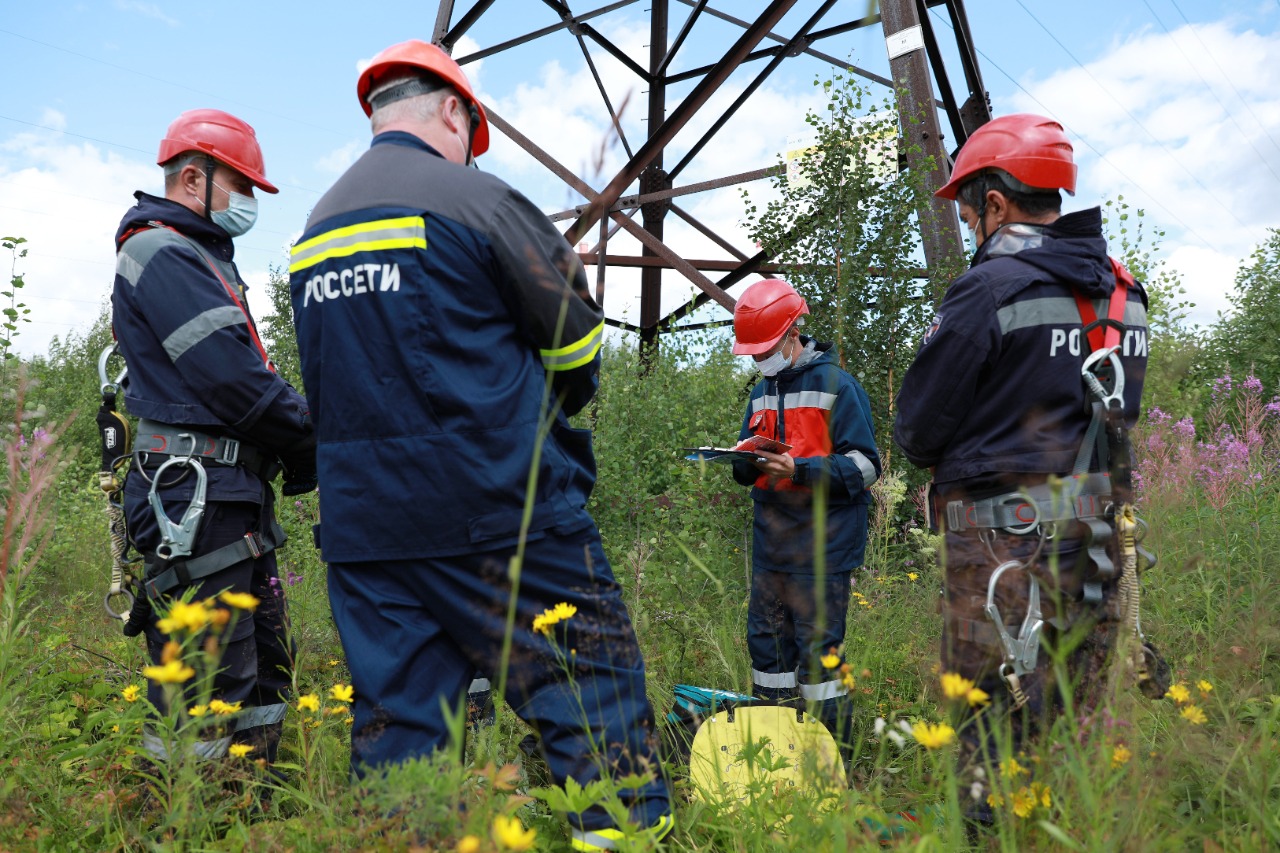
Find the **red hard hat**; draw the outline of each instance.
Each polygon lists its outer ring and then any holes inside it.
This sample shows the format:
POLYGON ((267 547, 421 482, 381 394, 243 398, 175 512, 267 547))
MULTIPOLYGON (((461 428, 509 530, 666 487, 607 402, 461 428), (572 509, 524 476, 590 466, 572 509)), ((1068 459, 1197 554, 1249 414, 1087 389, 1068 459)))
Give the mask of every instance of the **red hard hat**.
POLYGON ((754 355, 766 352, 777 344, 800 316, 810 312, 807 304, 791 285, 780 279, 765 279, 750 286, 737 301, 734 312, 735 343, 731 351, 737 355, 754 355))
POLYGON ((984 171, 998 168, 1029 187, 1046 190, 1062 189, 1074 195, 1077 169, 1073 161, 1073 148, 1061 124, 1051 119, 1033 114, 1014 114, 993 119, 975 130, 957 155, 950 180, 933 195, 955 201, 959 186, 984 171))
POLYGON ((263 156, 253 128, 241 119, 216 109, 197 109, 182 113, 169 127, 160 144, 157 163, 161 165, 186 152, 196 152, 208 155, 248 177, 256 186, 269 193, 277 193, 278 189, 266 179, 263 156))
POLYGON ((414 68, 425 71, 440 78, 451 86, 470 104, 478 110, 479 120, 472 147, 473 155, 478 157, 489 148, 489 130, 485 111, 475 96, 467 79, 460 66, 439 46, 419 40, 410 40, 389 47, 377 54, 358 79, 357 90, 361 105, 367 115, 371 115, 372 108, 368 101, 369 94, 391 73, 414 68))

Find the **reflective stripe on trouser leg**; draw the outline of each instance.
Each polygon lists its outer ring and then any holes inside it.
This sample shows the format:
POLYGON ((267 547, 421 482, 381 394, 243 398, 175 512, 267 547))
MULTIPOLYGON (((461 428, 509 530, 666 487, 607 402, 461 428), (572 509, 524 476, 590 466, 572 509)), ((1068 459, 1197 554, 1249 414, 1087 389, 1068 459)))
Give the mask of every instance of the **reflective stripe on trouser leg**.
MULTIPOLYGON (((584 830, 574 828, 571 833, 571 848, 576 851, 589 851, 587 852, 617 850, 621 846, 620 842, 628 837, 618 829, 584 830)), ((667 814, 662 816, 656 823, 631 836, 630 840, 638 840, 642 838, 650 842, 660 841, 668 835, 674 826, 674 815, 667 814)))
MULTIPOLYGON (((208 741, 197 741, 190 744, 188 750, 188 754, 194 757, 207 760, 224 758, 232 741, 231 736, 208 741)), ((143 749, 156 760, 167 761, 170 757, 169 744, 149 728, 143 732, 142 745, 143 749)))
POLYGON ((848 691, 841 680, 833 680, 814 684, 799 684, 799 690, 800 696, 807 701, 823 701, 841 698, 847 695, 848 691))
POLYGON ((795 671, 776 673, 762 672, 753 668, 752 673, 753 683, 757 686, 772 689, 793 689, 797 687, 797 677, 795 671))

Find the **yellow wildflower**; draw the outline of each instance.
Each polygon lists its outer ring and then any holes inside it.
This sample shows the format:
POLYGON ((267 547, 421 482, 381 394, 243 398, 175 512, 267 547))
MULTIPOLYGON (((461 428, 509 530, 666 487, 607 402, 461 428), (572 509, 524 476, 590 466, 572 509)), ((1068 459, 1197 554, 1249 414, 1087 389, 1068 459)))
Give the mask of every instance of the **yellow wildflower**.
POLYGON ((1202 679, 1197 682, 1197 686, 1203 698, 1207 699, 1209 695, 1214 689, 1212 684, 1206 680, 1202 679))
POLYGON ((1124 765, 1131 759, 1132 755, 1131 751, 1121 743, 1113 749, 1111 761, 1112 768, 1118 768, 1124 765))
POLYGON ((210 610, 201 602, 192 603, 179 601, 173 604, 167 616, 159 620, 157 627, 162 631, 170 634, 180 630, 195 632, 205 628, 210 622, 210 610))
POLYGON ((340 661, 336 659, 330 659, 327 664, 331 667, 335 667, 339 665, 340 661))
POLYGON ((337 706, 330 707, 325 710, 325 714, 332 716, 348 715, 350 712, 348 708, 344 705, 339 705, 337 706))
POLYGON ((1012 779, 1027 772, 1018 762, 1015 758, 1009 758, 1008 760, 1000 762, 1000 772, 1003 777, 1012 779))
POLYGON ((492 838, 503 849, 517 851, 525 851, 532 848, 536 835, 536 831, 532 829, 525 829, 519 818, 500 815, 494 818, 492 829, 492 838))
POLYGON ((984 706, 989 703, 990 699, 989 694, 979 688, 975 687, 966 693, 965 697, 968 703, 972 707, 977 707, 984 706))
POLYGON ((1174 683, 1168 690, 1166 694, 1166 698, 1170 698, 1180 705, 1189 701, 1190 697, 1190 692, 1185 685, 1178 683, 1174 683))
POLYGON ((254 750, 254 746, 242 743, 235 743, 228 746, 228 751, 233 757, 242 758, 246 756, 254 750))
POLYGON ((131 703, 136 702, 139 697, 141 689, 138 685, 128 685, 122 690, 121 695, 125 701, 131 703))
POLYGON ((299 697, 297 703, 297 707, 299 711, 307 710, 308 711, 318 711, 320 706, 319 698, 315 693, 303 695, 299 697))
POLYGON ((455 847, 456 853, 477 853, 480 849, 481 844, 479 839, 475 836, 471 835, 466 835, 458 841, 455 847))
POLYGON ((1004 805, 1004 799, 998 792, 993 792, 988 795, 987 800, 988 805, 994 808, 998 808, 1004 805))
POLYGON ((840 659, 838 655, 834 653, 830 653, 821 657, 820 660, 825 669, 834 669, 840 666, 840 659))
POLYGON ((917 572, 909 572, 907 575, 908 579, 913 582, 917 581, 919 576, 917 572))
POLYGON ((167 662, 162 666, 152 666, 144 668, 142 675, 158 683, 164 684, 169 683, 173 684, 182 683, 192 678, 195 674, 195 670, 178 660, 167 662))
POLYGON ((229 715, 240 711, 242 706, 242 702, 228 703, 220 699, 212 699, 209 704, 209 710, 218 715, 229 715))
POLYGON ((943 723, 936 724, 924 723, 917 723, 912 728, 912 733, 918 743, 928 749, 936 749, 948 745, 954 740, 955 732, 950 725, 943 723))
POLYGON ((189 707, 188 711, 188 715, 196 718, 204 716, 209 711, 209 707, 207 705, 200 704, 189 707))
POLYGON ((950 699, 964 698, 975 686, 974 682, 956 673, 944 673, 941 677, 941 684, 945 696, 950 699))
POLYGON ((1201 725, 1208 721, 1204 712, 1197 705, 1189 705, 1182 710, 1181 715, 1186 720, 1195 725, 1201 725))
POLYGON ((841 677, 841 682, 847 691, 853 691, 856 687, 856 680, 851 673, 847 673, 841 677))
POLYGON ((1031 793, 1033 797, 1037 797, 1045 808, 1050 808, 1052 804, 1051 791, 1048 785, 1038 782, 1033 782, 1030 787, 1031 793))
POLYGON ((533 630, 548 636, 550 635, 552 627, 568 619, 577 613, 577 607, 561 601, 552 608, 544 610, 542 614, 534 617, 533 630))
POLYGON ((111 731, 113 733, 117 733, 121 730, 118 724, 112 726, 111 731))
POLYGON ((224 591, 218 597, 220 601, 232 607, 250 612, 253 612, 259 604, 261 600, 251 594, 240 592, 224 591))
POLYGON ((210 612, 210 621, 212 625, 218 628, 224 628, 230 621, 231 614, 227 609, 215 609, 210 612))
POLYGON ((334 700, 350 704, 353 700, 354 690, 352 686, 339 683, 331 687, 330 696, 334 700))
POLYGON ((182 654, 182 649, 181 645, 173 641, 167 641, 162 649, 161 658, 161 663, 166 664, 172 661, 179 660, 182 654))
POLYGON ((1037 799, 1034 793, 1027 787, 1024 787, 1011 795, 1011 803, 1014 814, 1020 818, 1026 818, 1030 816, 1036 807, 1037 799))

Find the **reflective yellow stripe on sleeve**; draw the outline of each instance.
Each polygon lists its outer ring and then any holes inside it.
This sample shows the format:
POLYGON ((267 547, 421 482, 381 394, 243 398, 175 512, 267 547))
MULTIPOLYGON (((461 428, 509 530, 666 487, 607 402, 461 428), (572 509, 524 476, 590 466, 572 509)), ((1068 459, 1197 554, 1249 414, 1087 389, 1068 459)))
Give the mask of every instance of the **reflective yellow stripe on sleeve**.
POLYGON ((291 251, 290 273, 298 272, 332 258, 349 256, 357 253, 402 248, 426 249, 425 224, 421 217, 401 217, 361 223, 332 230, 295 245, 291 251))
POLYGON ((601 347, 604 325, 603 321, 579 340, 567 346, 556 349, 540 349, 540 355, 544 368, 550 372, 555 372, 571 370, 588 363, 593 359, 601 347))

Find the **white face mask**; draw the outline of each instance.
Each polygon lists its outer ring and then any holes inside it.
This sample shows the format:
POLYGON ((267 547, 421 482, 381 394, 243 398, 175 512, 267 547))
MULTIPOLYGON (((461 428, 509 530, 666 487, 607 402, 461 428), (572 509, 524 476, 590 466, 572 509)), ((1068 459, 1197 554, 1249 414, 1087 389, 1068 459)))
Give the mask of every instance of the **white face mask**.
POLYGON ((211 220, 225 230, 230 236, 235 237, 242 235, 252 228, 256 221, 258 211, 256 198, 228 191, 229 198, 228 207, 224 210, 211 212, 211 220))
POLYGON ((793 360, 782 354, 786 347, 784 343, 783 348, 756 364, 757 368, 766 377, 771 378, 775 376, 783 370, 791 366, 793 360))

